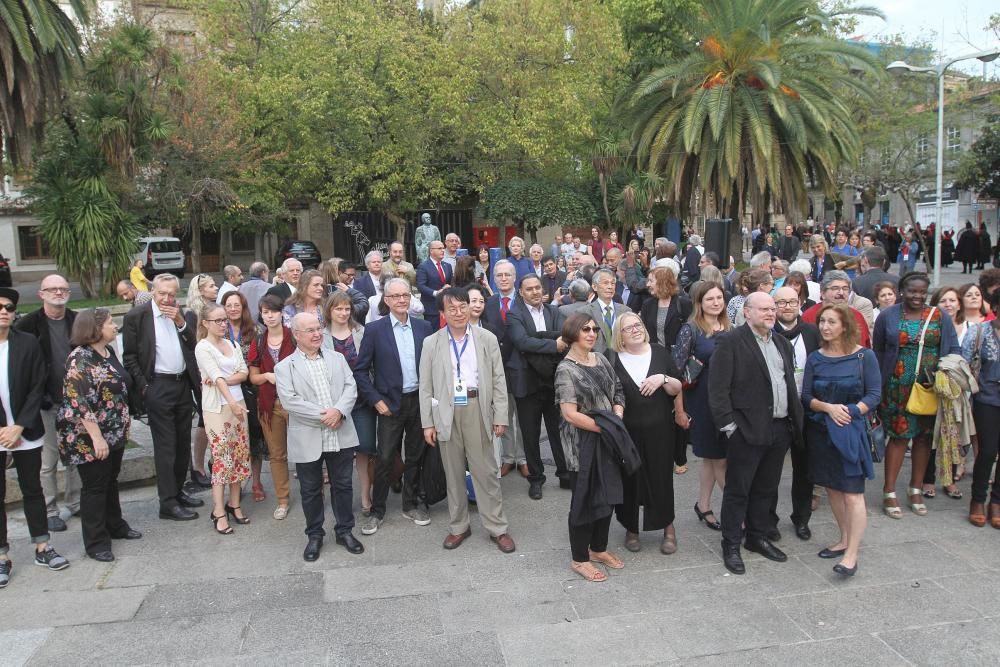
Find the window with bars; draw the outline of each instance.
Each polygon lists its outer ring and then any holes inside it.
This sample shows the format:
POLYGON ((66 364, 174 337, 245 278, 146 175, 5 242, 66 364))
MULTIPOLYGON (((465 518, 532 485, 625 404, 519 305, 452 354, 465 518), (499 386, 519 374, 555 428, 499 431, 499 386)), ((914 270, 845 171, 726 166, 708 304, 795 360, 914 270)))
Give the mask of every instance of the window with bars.
POLYGON ((961 135, 960 128, 956 127, 947 127, 946 142, 947 150, 950 152, 958 152, 961 148, 961 135))
POLYGON ((21 260, 42 260, 50 258, 48 245, 44 238, 38 233, 40 228, 38 225, 33 226, 18 226, 17 229, 19 251, 21 260))
POLYGON ((929 151, 929 140, 926 136, 922 136, 917 139, 915 146, 915 149, 918 155, 923 155, 929 151))

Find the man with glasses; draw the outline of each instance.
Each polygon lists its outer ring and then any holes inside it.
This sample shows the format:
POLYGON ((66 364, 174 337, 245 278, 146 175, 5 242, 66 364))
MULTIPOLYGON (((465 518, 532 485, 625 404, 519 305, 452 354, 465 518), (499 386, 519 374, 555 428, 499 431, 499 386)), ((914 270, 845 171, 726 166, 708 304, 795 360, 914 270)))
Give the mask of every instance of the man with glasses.
POLYGON ((466 487, 466 466, 471 475, 481 523, 501 552, 510 553, 515 550, 503 509, 497 464, 492 443, 493 436, 501 436, 507 427, 507 392, 504 368, 497 338, 485 328, 469 326, 469 293, 464 288, 447 288, 438 295, 439 308, 444 314, 446 326, 426 339, 420 366, 419 396, 421 420, 425 445, 439 447, 445 473, 450 523, 443 545, 445 549, 455 549, 471 535, 466 487))
POLYGON ((417 493, 419 468, 425 451, 418 394, 419 384, 418 372, 424 340, 433 332, 425 320, 409 317, 411 295, 409 283, 402 278, 392 278, 385 283, 382 297, 390 314, 367 325, 354 370, 359 396, 378 413, 377 430, 377 459, 371 513, 362 519, 361 531, 365 535, 375 534, 384 520, 389 489, 389 479, 395 456, 402 442, 404 457, 402 500, 403 516, 419 526, 426 526, 431 522, 425 508, 419 507, 417 493))
POLYGON ((723 562, 730 572, 741 575, 746 572, 739 548, 745 536, 744 547, 776 562, 784 562, 788 557, 767 538, 777 528, 770 511, 776 500, 785 455, 790 445, 802 446, 803 409, 795 382, 792 345, 785 338, 774 334, 777 306, 769 294, 756 292, 748 296, 744 306, 745 324, 719 339, 713 354, 709 372, 709 402, 715 425, 727 440, 726 476, 721 515, 723 562))
MULTIPOLYGON (((791 287, 780 287, 775 291, 774 296, 777 313, 774 333, 786 339, 791 343, 793 354, 794 374, 798 395, 801 395, 806 357, 820 347, 821 340, 818 329, 815 325, 803 321, 800 315, 801 305, 797 291, 791 287)), ((792 487, 791 491, 792 507, 791 519, 796 536, 803 540, 811 539, 811 531, 808 525, 812 511, 811 507, 813 486, 809 479, 807 452, 805 448, 793 447, 791 451, 792 471, 792 487)), ((771 509, 772 520, 777 526, 777 496, 771 509)))
POLYGON ((40 474, 42 486, 45 495, 48 529, 54 532, 67 531, 66 520, 79 513, 81 483, 74 464, 65 465, 63 507, 61 511, 57 501, 58 493, 57 467, 60 461, 58 440, 55 425, 55 415, 62 401, 65 363, 72 349, 70 342, 72 326, 77 313, 67 307, 70 295, 70 285, 62 275, 50 274, 42 280, 38 294, 42 301, 42 307, 20 319, 15 325, 16 329, 30 334, 38 340, 45 364, 46 383, 41 412, 45 433, 40 474))
MULTIPOLYGON (((806 310, 802 315, 802 320, 811 324, 815 325, 818 314, 824 305, 831 304, 842 304, 847 305, 858 324, 860 336, 859 344, 865 347, 871 347, 870 330, 868 323, 865 317, 851 300, 852 295, 850 279, 845 272, 838 270, 831 270, 824 275, 821 284, 821 302, 806 310)), ((865 301, 871 307, 871 302, 856 295, 853 301, 858 302, 865 301)))

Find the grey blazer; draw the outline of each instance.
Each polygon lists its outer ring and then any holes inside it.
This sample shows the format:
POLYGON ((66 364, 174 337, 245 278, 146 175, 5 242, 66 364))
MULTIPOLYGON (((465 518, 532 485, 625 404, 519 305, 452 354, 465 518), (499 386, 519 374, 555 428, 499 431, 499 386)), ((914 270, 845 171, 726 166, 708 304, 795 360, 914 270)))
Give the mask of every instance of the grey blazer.
MULTIPOLYGON (((288 463, 307 463, 319 460, 322 454, 322 429, 328 428, 319 420, 322 410, 316 390, 306 365, 304 354, 298 349, 275 366, 276 386, 278 397, 289 416, 287 435, 288 463)), ((353 374, 343 355, 327 348, 319 350, 325 363, 330 392, 334 402, 333 407, 340 411, 343 416, 342 422, 335 432, 336 438, 335 451, 359 446, 359 442, 351 415, 357 396, 357 389, 353 374)))
MULTIPOLYGON (((454 412, 452 353, 447 328, 442 328, 424 340, 419 369, 419 397, 422 428, 435 427, 439 441, 450 441, 454 412)), ((478 398, 482 418, 487 433, 491 433, 494 425, 507 425, 508 403, 506 379, 499 344, 495 335, 485 328, 471 327, 472 341, 475 346, 479 377, 478 398)))
MULTIPOLYGON (((605 322, 603 313, 600 304, 595 297, 588 305, 586 312, 588 312, 602 331, 602 335, 597 338, 593 350, 595 353, 604 354, 610 344, 612 332, 605 322)), ((622 314, 632 312, 630 308, 620 303, 611 303, 616 321, 622 314)))

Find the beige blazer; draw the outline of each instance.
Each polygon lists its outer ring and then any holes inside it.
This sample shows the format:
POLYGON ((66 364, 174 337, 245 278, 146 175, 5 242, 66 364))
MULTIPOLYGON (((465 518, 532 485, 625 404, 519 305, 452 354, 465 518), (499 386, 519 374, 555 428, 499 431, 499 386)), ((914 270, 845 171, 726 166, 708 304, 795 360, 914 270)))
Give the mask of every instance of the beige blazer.
MULTIPOLYGON (((439 441, 450 441, 454 412, 454 374, 452 368, 452 354, 447 328, 442 328, 424 340, 419 369, 419 396, 422 428, 436 427, 439 441)), ((471 332, 476 351, 479 375, 478 400, 484 425, 489 433, 494 425, 507 425, 508 401, 505 375, 498 341, 495 335, 486 329, 472 326, 471 332)))

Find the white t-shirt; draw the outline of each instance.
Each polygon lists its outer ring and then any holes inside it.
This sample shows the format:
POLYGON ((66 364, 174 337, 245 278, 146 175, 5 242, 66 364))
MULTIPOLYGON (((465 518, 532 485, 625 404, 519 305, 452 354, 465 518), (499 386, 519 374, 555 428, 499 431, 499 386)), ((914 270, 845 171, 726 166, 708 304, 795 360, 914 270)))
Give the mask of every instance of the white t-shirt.
POLYGON ((640 387, 642 383, 646 378, 650 367, 651 359, 651 348, 643 354, 633 354, 625 352, 619 352, 619 358, 624 368, 636 385, 640 387))
MULTIPOLYGON (((9 373, 9 346, 8 341, 3 341, 0 345, 0 400, 2 402, 6 418, 7 425, 13 425, 15 422, 15 418, 11 411, 10 392, 10 388, 8 383, 9 373)), ((2 451, 22 451, 34 449, 41 447, 43 443, 43 437, 36 440, 28 440, 22 437, 20 443, 12 449, 5 449, 2 451)))

